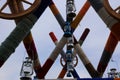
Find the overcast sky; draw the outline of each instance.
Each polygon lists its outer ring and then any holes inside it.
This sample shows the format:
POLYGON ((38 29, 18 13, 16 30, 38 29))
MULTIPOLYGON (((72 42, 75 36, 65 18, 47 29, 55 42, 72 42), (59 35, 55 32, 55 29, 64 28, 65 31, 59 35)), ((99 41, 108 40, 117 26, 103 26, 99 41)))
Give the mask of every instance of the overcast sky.
MULTIPOLYGON (((82 48, 86 54, 86 55, 96 69, 101 56, 103 50, 107 40, 110 32, 109 30, 102 20, 101 20, 92 7, 91 6, 89 10, 87 13, 84 17, 82 21, 80 23, 77 29, 75 30, 74 34, 77 39, 79 39, 82 33, 85 29, 85 28, 89 28, 90 30, 90 32, 82 46, 82 48)), ((49 36, 50 31, 54 32, 58 39, 59 40, 60 40, 63 34, 63 32, 60 27, 60 26, 50 10, 49 7, 48 7, 40 18, 36 23, 32 29, 31 31, 33 36, 38 53, 41 65, 43 65, 46 60, 49 56, 55 47, 55 45, 54 44, 49 36)), ((16 49, 16 50, 5 63, 0 69, 0 79, 3 80, 19 80, 20 76, 20 69, 21 71, 22 62, 24 59, 26 55, 26 51, 22 42, 21 43, 16 49)), ((12 31, 16 26, 13 20, 10 20, 0 19, 0 42, 1 44, 12 31)), ((47 79, 51 78, 56 79, 60 72, 62 68, 62 67, 60 64, 60 55, 55 62, 46 76, 47 79)), ((112 59, 116 62, 110 62, 108 66, 104 75, 104 77, 108 77, 106 73, 108 72, 110 68, 114 67, 118 69, 118 71, 120 66, 119 63, 120 59, 119 58, 120 54, 119 53, 120 45, 118 44, 116 49, 114 53, 112 59)), ((87 71, 82 63, 80 59, 79 60, 78 64, 75 68, 80 77, 86 77, 84 78, 90 77, 87 71)), ((66 17, 65 6, 66 5, 65 0, 61 1, 62 0, 54 0, 55 3, 65 21, 66 17)), ((78 12, 83 5, 85 1, 86 0, 78 1, 80 0, 75 0, 76 8, 76 13, 78 13, 78 12)))

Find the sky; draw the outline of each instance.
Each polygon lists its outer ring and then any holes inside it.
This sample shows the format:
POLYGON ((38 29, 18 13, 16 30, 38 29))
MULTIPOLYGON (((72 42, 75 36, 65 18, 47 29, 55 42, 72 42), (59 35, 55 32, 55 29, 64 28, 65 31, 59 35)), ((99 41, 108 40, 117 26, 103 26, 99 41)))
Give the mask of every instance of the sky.
MULTIPOLYGON (((96 69, 100 59, 103 50, 108 38, 110 31, 101 19, 96 13, 94 9, 91 6, 90 8, 86 14, 83 19, 79 24, 79 25, 73 34, 77 39, 78 41, 80 37, 85 28, 89 28, 90 30, 90 32, 87 37, 82 46, 81 46, 86 55, 96 69)), ((49 7, 48 7, 34 26, 31 31, 33 36, 34 41, 36 46, 40 61, 41 65, 43 65, 55 47, 55 46, 51 39, 49 35, 50 32, 54 32, 59 41, 60 40, 64 33, 63 32, 60 27, 60 26, 50 10, 49 7)), ((20 77, 20 72, 22 65, 22 63, 26 55, 26 51, 22 42, 21 42, 19 46, 17 47, 15 51, 8 59, 5 63, 0 69, 0 76, 1 80, 18 80, 20 77)), ((3 42, 16 26, 14 21, 13 20, 9 20, 1 19, 0 17, 0 44, 3 42)), ((45 79, 56 79, 62 69, 62 67, 60 63, 60 56, 59 56, 53 65, 50 70, 45 77, 47 78, 45 79)), ((120 62, 119 64, 120 58, 119 60, 120 53, 119 55, 120 44, 118 44, 114 53, 112 57, 112 58, 114 61, 113 63, 111 60, 108 66, 104 75, 104 77, 107 77, 107 73, 109 70, 109 69, 114 67, 118 69, 119 72, 120 70, 120 62)), ((78 65, 75 68, 77 72, 81 78, 90 78, 90 76, 84 66, 81 60, 79 59, 78 65)), ((64 19, 65 21, 66 17, 66 13, 65 8, 66 3, 65 0, 61 1, 62 0, 54 0, 56 6, 64 19)), ((85 0, 79 1, 80 0, 75 0, 76 9, 76 13, 78 13, 78 12, 85 2, 85 0)), ((119 0, 114 3, 115 4, 119 4, 120 2, 119 0)))

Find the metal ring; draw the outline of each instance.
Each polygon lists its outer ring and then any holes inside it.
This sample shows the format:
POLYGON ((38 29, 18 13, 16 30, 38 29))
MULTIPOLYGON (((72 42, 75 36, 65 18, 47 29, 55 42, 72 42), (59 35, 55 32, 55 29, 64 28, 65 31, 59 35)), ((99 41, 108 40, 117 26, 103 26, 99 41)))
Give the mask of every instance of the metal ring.
POLYGON ((0 8, 0 17, 4 19, 15 19, 15 18, 19 18, 19 17, 25 16, 25 15, 29 14, 32 12, 40 5, 41 0, 33 0, 33 2, 32 3, 26 0, 13 0, 13 1, 12 0, 8 0, 4 3, 3 6, 0 8), (13 9, 13 11, 11 11, 11 13, 7 11, 5 12, 4 9, 8 6, 10 7, 10 4, 12 4, 11 8, 13 9), (23 6, 19 5, 21 3, 22 5, 25 5, 26 4, 30 6, 27 9, 24 10, 24 7, 23 6), (23 9, 22 11, 20 11, 20 8, 23 9), (14 12, 15 11, 15 9, 18 9, 18 10, 16 10, 17 12, 14 12), (25 4, 22 3, 25 3, 25 4), (12 7, 12 6, 14 6, 12 7), (13 8, 13 7, 15 7, 13 8), (16 2, 16 3, 15 3, 16 2))
POLYGON ((120 20, 120 13, 119 13, 115 11, 119 9, 120 11, 120 6, 114 10, 112 8, 110 5, 108 0, 103 0, 103 4, 106 10, 110 15, 119 20, 120 20))

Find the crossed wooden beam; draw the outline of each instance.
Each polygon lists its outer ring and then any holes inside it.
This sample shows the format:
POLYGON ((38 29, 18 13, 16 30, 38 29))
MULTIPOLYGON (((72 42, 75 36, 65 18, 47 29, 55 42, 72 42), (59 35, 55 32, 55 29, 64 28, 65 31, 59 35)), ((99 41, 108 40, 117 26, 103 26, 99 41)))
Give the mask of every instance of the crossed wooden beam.
MULTIPOLYGON (((34 65, 34 69, 36 74, 39 79, 43 79, 49 70, 50 68, 53 64, 59 54, 62 50, 67 41, 66 37, 63 36, 59 42, 57 44, 55 48, 43 66, 41 66, 38 56, 37 50, 36 50, 33 38, 32 39, 32 35, 30 31, 30 30, 33 26, 35 23, 39 18, 49 4, 49 6, 50 8, 56 18, 62 29, 63 29, 65 22, 59 12, 52 0, 41 0, 41 3, 37 10, 25 18, 26 19, 16 20, 16 22, 17 26, 6 40, 4 41, 0 47, 0 57, 1 55, 0 62, 0 66, 2 66, 9 56, 14 52, 16 48, 22 40, 25 46, 27 52, 30 58, 35 61, 34 65), (22 32, 24 29, 25 28, 26 28, 26 30, 23 34, 22 32), (7 42, 12 43, 12 45, 8 44, 7 43, 7 42), (21 33, 19 32, 17 32, 17 30, 21 31, 21 33), (12 35, 15 33, 17 33, 16 35, 12 35), (24 27, 24 28, 20 28, 21 26, 24 27), (17 39, 21 38, 20 39, 20 40, 17 39), (20 36, 15 36, 18 35, 20 36), (34 17, 34 21, 33 19, 34 17), (14 40, 13 38, 14 36, 14 40), (34 55, 34 59, 33 57, 34 55), (20 34, 22 35, 19 35, 20 34), (9 47, 6 47, 7 46, 9 47)), ((103 74, 110 59, 117 44, 120 39, 119 32, 120 34, 120 32, 118 29, 120 25, 120 22, 110 17, 111 20, 114 20, 114 23, 108 25, 109 21, 104 21, 109 17, 105 18, 102 16, 106 16, 101 13, 98 12, 104 11, 105 14, 109 15, 104 9, 103 6, 99 6, 99 9, 97 5, 98 4, 102 5, 98 0, 97 1, 96 0, 90 1, 92 0, 87 0, 83 7, 78 14, 74 20, 71 24, 71 29, 72 27, 73 31, 75 30, 85 14, 89 8, 90 7, 90 3, 103 20, 108 26, 111 31, 110 35, 108 39, 107 43, 99 64, 98 67, 97 72, 94 68, 93 65, 92 65, 82 49, 81 48, 80 44, 78 42, 74 37, 75 40, 74 47, 78 55, 82 61, 84 65, 88 71, 92 78, 99 77, 101 77, 103 74), (107 57, 107 60, 104 64, 104 62, 107 57), (97 3, 93 3, 95 2, 97 3), (102 8, 103 10, 101 10, 102 8), (114 44, 113 42, 114 40, 114 44)), ((58 77, 59 78, 63 78, 65 73, 66 73, 66 69, 64 67, 58 77)), ((77 77, 79 77, 78 75, 77 77)), ((76 74, 77 76, 77 73, 76 74)))

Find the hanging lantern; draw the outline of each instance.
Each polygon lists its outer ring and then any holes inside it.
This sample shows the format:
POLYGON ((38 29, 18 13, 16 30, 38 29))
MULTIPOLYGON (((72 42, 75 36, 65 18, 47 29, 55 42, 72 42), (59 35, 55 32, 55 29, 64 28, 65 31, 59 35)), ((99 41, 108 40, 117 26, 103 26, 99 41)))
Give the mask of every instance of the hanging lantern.
POLYGON ((109 73, 108 71, 108 77, 111 78, 119 78, 120 73, 118 72, 116 72, 116 68, 112 68, 112 70, 111 68, 109 73))
POLYGON ((21 80, 31 80, 31 77, 33 73, 33 61, 28 57, 25 58, 27 59, 23 62, 20 74, 21 78, 21 80))
POLYGON ((74 0, 67 0, 66 5, 67 3, 66 8, 67 17, 72 18, 74 18, 76 15, 75 10, 76 12, 75 3, 74 5, 74 0))

